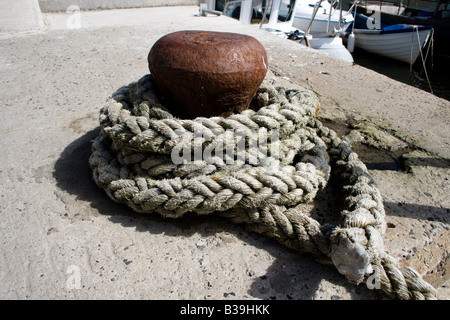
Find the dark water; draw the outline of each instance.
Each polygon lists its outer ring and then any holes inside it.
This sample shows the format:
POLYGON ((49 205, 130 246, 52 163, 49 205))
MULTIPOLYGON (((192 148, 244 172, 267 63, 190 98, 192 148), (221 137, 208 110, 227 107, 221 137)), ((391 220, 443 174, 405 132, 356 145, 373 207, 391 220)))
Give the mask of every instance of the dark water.
POLYGON ((352 55, 356 64, 357 64, 385 75, 396 80, 413 86, 425 91, 430 92, 439 97, 450 101, 450 57, 440 56, 428 57, 425 65, 426 73, 420 57, 412 68, 412 70, 409 64, 399 62, 360 50, 356 48, 352 55))

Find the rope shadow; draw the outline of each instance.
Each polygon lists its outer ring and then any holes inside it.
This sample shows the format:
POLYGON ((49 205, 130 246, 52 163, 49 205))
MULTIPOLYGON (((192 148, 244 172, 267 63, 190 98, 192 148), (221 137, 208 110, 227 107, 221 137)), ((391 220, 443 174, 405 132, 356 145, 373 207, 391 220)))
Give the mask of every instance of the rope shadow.
MULTIPOLYGON (((92 141, 100 134, 100 127, 96 127, 71 143, 65 148, 56 162, 54 167, 53 176, 59 189, 75 196, 76 201, 80 200, 89 203, 90 207, 102 215, 108 216, 113 222, 120 223, 125 226, 135 225, 138 231, 143 231, 150 226, 153 226, 151 233, 161 233, 165 231, 156 227, 158 223, 145 223, 143 227, 139 224, 134 224, 133 220, 139 215, 126 205, 113 202, 95 183, 92 177, 92 172, 88 160, 90 156, 92 141)), ((158 219, 156 215, 154 217, 146 216, 138 217, 141 219, 158 219)))
MULTIPOLYGON (((305 300, 319 298, 322 293, 322 281, 345 287, 353 299, 370 299, 374 295, 366 288, 350 284, 334 268, 317 263, 307 254, 301 254, 283 246, 274 240, 246 230, 245 226, 233 223, 227 219, 214 214, 203 216, 194 214, 171 220, 157 215, 145 215, 137 213, 127 206, 113 201, 95 183, 92 177, 92 173, 88 160, 91 153, 92 140, 98 136, 101 128, 97 127, 70 143, 62 152, 54 167, 53 176, 59 189, 74 196, 76 200, 84 201, 96 212, 108 218, 111 222, 120 224, 125 227, 134 227, 136 231, 154 234, 162 234, 174 237, 189 237, 199 233, 202 237, 210 237, 221 232, 232 234, 241 241, 249 245, 267 251, 275 260, 263 276, 248 275, 254 279, 248 291, 249 296, 260 299, 305 300)), ((312 213, 317 219, 326 218, 321 216, 317 209, 312 213)), ((323 298, 326 299, 340 299, 339 295, 323 298)), ((324 201, 319 194, 318 201, 324 201)))

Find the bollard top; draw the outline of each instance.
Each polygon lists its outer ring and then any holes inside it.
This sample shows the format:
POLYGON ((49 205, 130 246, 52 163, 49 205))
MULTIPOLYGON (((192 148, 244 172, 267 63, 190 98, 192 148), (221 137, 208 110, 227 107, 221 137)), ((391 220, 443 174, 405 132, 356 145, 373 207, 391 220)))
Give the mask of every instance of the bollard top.
POLYGON ((265 76, 268 68, 266 51, 260 42, 253 37, 242 34, 223 32, 186 30, 168 34, 159 39, 152 47, 148 56, 149 69, 152 74, 159 89, 168 102, 176 109, 171 112, 181 117, 191 118, 229 115, 233 113, 238 113, 247 108, 265 76))

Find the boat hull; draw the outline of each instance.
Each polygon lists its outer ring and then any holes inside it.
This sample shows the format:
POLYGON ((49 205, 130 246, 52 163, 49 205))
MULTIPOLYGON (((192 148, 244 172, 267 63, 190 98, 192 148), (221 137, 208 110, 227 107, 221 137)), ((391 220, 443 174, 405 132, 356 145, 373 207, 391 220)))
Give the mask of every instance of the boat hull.
MULTIPOLYGON (((331 20, 329 26, 328 25, 328 20, 316 18, 313 22, 311 26, 310 33, 313 34, 321 34, 326 33, 335 29, 338 30, 340 26, 339 25, 339 21, 331 20), (329 27, 327 31, 327 29, 327 25, 329 27)), ((294 18, 293 25, 296 29, 305 30, 307 29, 311 19, 311 16, 307 17, 306 15, 296 15, 294 18)), ((346 24, 341 24, 341 26, 345 30, 349 23, 344 23, 346 24)))
POLYGON ((377 30, 354 29, 355 39, 355 46, 366 51, 407 63, 415 63, 419 55, 420 51, 430 36, 432 29, 431 27, 419 27, 415 26, 408 30, 402 30, 398 32, 385 32, 377 30))
POLYGON ((335 36, 336 37, 314 38, 309 40, 311 48, 315 49, 341 60, 353 63, 354 61, 352 56, 350 52, 346 48, 343 44, 342 38, 335 36))
POLYGON ((447 55, 450 50, 450 17, 447 11, 441 12, 442 17, 438 15, 433 17, 433 13, 417 9, 408 8, 393 4, 389 7, 388 3, 381 2, 383 3, 381 5, 379 1, 368 1, 373 4, 366 6, 357 5, 356 12, 369 16, 373 14, 375 10, 380 17, 381 22, 389 25, 398 24, 420 25, 425 26, 432 26, 434 30, 434 53, 440 55, 447 55))
MULTIPOLYGON (((332 8, 328 2, 323 1, 315 16, 309 32, 311 34, 323 34, 331 32, 335 29, 337 30, 341 27, 345 30, 353 20, 353 15, 346 11, 342 11, 342 17, 338 10, 332 8), (339 23, 340 18, 342 18, 341 23, 339 23), (329 19, 330 23, 328 24, 329 19)), ((316 1, 312 0, 310 1, 304 0, 296 3, 293 25, 294 27, 301 30, 306 31, 310 23, 314 10, 314 6, 316 1)))

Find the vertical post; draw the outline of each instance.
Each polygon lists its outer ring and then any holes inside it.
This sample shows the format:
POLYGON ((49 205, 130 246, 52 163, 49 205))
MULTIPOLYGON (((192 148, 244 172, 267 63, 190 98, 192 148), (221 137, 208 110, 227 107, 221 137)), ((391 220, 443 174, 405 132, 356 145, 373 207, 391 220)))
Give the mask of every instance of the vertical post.
POLYGON ((281 5, 281 0, 274 0, 272 4, 272 7, 270 12, 270 16, 268 24, 269 27, 274 26, 275 26, 278 21, 279 11, 280 3, 281 5))
POLYGON ((211 10, 215 10, 215 5, 216 3, 215 2, 217 1, 213 0, 208 0, 206 1, 207 5, 207 9, 211 10))
POLYGON ((251 23, 252 7, 252 0, 246 0, 241 2, 240 21, 241 23, 245 24, 249 24, 251 23))

